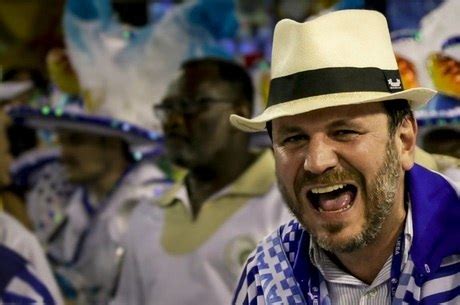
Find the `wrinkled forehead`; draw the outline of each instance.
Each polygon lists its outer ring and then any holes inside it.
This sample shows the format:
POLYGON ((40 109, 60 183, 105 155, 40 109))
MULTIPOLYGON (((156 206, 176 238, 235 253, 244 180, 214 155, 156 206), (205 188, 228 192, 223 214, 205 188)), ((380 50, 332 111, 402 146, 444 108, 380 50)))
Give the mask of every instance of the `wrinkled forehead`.
POLYGON ((387 113, 381 102, 374 103, 370 103, 338 106, 329 107, 311 111, 291 116, 285 116, 272 120, 272 129, 291 129, 293 126, 304 125, 311 127, 325 128, 331 125, 336 125, 354 122, 373 124, 380 124, 382 120, 386 124, 388 118, 387 113))

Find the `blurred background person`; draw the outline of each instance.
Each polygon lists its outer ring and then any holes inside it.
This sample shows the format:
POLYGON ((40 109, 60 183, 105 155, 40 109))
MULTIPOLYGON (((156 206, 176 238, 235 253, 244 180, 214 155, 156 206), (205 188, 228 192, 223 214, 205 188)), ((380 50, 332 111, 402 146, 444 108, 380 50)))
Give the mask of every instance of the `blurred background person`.
MULTIPOLYGON (((10 123, 6 128, 7 139, 9 143, 9 150, 13 158, 9 172, 11 172, 12 180, 7 191, 5 188, 3 195, 12 197, 7 201, 5 208, 6 210, 28 228, 31 228, 31 222, 26 212, 26 208, 24 204, 25 199, 25 195, 30 185, 24 181, 30 173, 30 171, 24 171, 23 163, 25 159, 31 160, 30 155, 35 154, 39 141, 35 130, 18 124, 10 123), (14 202, 13 196, 20 200, 14 202)), ((1 111, 4 112, 6 108, 15 105, 22 105, 38 103, 44 99, 47 85, 40 71, 31 68, 23 67, 16 67, 2 71, 0 82, 0 101, 1 111)))
MULTIPOLYGON (((74 188, 68 181, 59 160, 59 151, 53 146, 49 133, 38 132, 34 129, 24 125, 13 122, 7 127, 7 134, 10 146, 10 151, 14 159, 9 170, 11 174, 12 181, 5 194, 13 195, 20 199, 21 204, 12 204, 13 200, 7 200, 8 204, 5 209, 28 228, 33 229, 42 244, 44 244, 44 236, 48 234, 61 219, 65 204, 74 188), (42 211, 34 210, 38 202, 44 202, 42 211)), ((0 99, 3 112, 14 106, 27 106, 40 107, 48 102, 50 88, 48 82, 40 70, 24 67, 15 67, 3 71, 3 78, 0 84, 0 99)))
POLYGON ((419 144, 436 158, 440 171, 455 181, 460 181, 460 21, 457 17, 460 13, 460 5, 459 1, 446 0, 438 7, 427 15, 421 22, 420 39, 423 49, 424 68, 432 85, 439 92, 426 108, 416 112, 416 117, 420 127, 419 144))
MULTIPOLYGON (((13 218, 2 211, 2 207, 12 198, 3 195, 0 199, 0 281, 2 284, 0 287, 0 302, 3 304, 22 304, 29 303, 58 304, 63 304, 63 301, 45 256, 36 238, 18 222, 13 218)), ((9 175, 9 166, 12 160, 9 150, 9 142, 7 138, 6 129, 9 123, 9 118, 2 112, 0 112, 0 188, 8 187, 11 183, 11 178, 9 175)), ((19 204, 15 202, 12 204, 19 204)))
MULTIPOLYGON (((159 147, 149 156, 153 158, 148 161, 136 147, 144 145, 153 145, 159 138, 158 134, 142 127, 139 121, 133 123, 123 118, 130 115, 127 108, 121 113, 114 112, 119 108, 112 109, 106 105, 101 109, 87 106, 92 103, 78 97, 63 94, 61 100, 65 104, 49 105, 40 107, 18 106, 9 109, 10 116, 18 123, 37 128, 53 129, 57 135, 57 143, 60 149, 60 160, 64 167, 69 181, 78 186, 70 197, 60 222, 45 240, 48 256, 52 261, 60 283, 68 299, 74 299, 81 304, 103 304, 107 302, 114 285, 119 262, 122 254, 121 243, 131 210, 141 198, 151 198, 158 195, 169 183, 168 179, 155 163, 155 159, 160 151, 159 147)), ((78 84, 68 85, 77 80, 64 50, 56 49, 51 52, 48 59, 52 79, 57 86, 64 89, 79 88, 78 84)), ((43 211, 48 202, 29 202, 34 206, 28 208, 32 211, 43 211)))
POLYGON ((129 158, 128 148, 135 148, 135 160, 144 157, 137 149, 146 139, 150 144, 159 140, 154 117, 151 111, 151 102, 158 100, 157 96, 185 57, 203 54, 215 54, 221 50, 215 47, 215 38, 230 35, 234 32, 232 1, 197 1, 178 8, 154 27, 147 27, 142 31, 119 23, 112 17, 112 8, 109 1, 70 1, 66 3, 64 28, 72 66, 64 53, 54 52, 49 56, 51 77, 60 89, 83 97, 86 115, 81 113, 77 103, 57 103, 54 107, 44 106, 38 109, 17 107, 8 113, 17 121, 36 127, 45 127, 57 130, 62 156, 70 180, 82 186, 72 197, 61 223, 48 238, 49 255, 56 263, 61 283, 71 283, 63 288, 71 295, 76 292, 78 303, 103 304, 108 300, 116 278, 117 266, 123 255, 121 242, 127 219, 138 198, 136 189, 141 188, 151 196, 157 196, 162 190, 155 189, 154 184, 165 182, 163 177, 154 177, 159 172, 152 169, 139 172, 153 176, 145 181, 130 178, 131 172, 120 177, 119 173, 140 165, 129 158), (70 77, 74 68, 77 72, 75 77, 70 77), (229 23, 221 22, 229 17, 229 23), (72 85, 77 79, 79 84, 72 85))
MULTIPOLYGON (((420 9, 425 11, 426 16, 420 15, 416 22, 406 22, 406 27, 392 33, 393 45, 398 60, 398 64, 405 88, 414 88, 422 85, 436 89, 438 93, 428 105, 414 113, 419 126, 419 132, 416 144, 427 151, 430 155, 424 154, 424 160, 431 159, 434 166, 430 167, 448 176, 456 181, 460 181, 460 138, 459 134, 460 122, 460 46, 459 42, 460 32, 460 23, 458 17, 460 13, 460 5, 459 1, 445 0, 433 5, 435 1, 426 1, 422 3, 420 9), (426 10, 429 5, 435 7, 432 11, 426 10)), ((413 14, 409 10, 407 14, 413 14)), ((416 157, 423 155, 419 153, 416 157)), ((411 2, 410 6, 415 4, 411 2)))
MULTIPOLYGON (((12 179, 11 190, 26 203, 22 210, 24 215, 21 219, 29 228, 33 228, 42 244, 44 244, 44 236, 61 220, 64 207, 74 187, 69 183, 62 166, 59 162, 59 152, 53 144, 50 133, 38 131, 28 126, 14 122, 8 127, 7 132, 14 161, 10 168, 12 179), (38 202, 46 202, 42 211, 34 210, 38 202)), ((50 88, 48 81, 39 70, 22 67, 16 67, 4 71, 3 80, 0 84, 0 92, 3 88, 2 103, 2 112, 13 106, 25 106, 40 107, 47 104, 49 98, 50 88)), ((21 205, 15 205, 17 210, 21 205)))
POLYGON ((460 35, 446 40, 441 51, 431 53, 427 61, 427 66, 438 94, 432 101, 430 106, 425 109, 418 112, 417 120, 420 127, 419 143, 427 151, 435 156, 440 166, 440 171, 452 178, 456 181, 460 181, 460 35))
POLYGON ((230 113, 251 114, 254 94, 251 80, 244 68, 232 62, 214 58, 205 58, 184 62, 177 79, 172 82, 164 98, 154 109, 163 125, 168 156, 173 163, 186 169, 187 173, 160 199, 143 203, 133 214, 127 240, 126 254, 116 298, 112 304, 224 304, 230 302, 233 290, 236 286, 237 276, 247 255, 255 248, 256 242, 284 221, 289 219, 290 215, 282 200, 276 185, 273 156, 269 149, 257 153, 251 152, 249 135, 236 130, 230 124, 228 117, 230 113))

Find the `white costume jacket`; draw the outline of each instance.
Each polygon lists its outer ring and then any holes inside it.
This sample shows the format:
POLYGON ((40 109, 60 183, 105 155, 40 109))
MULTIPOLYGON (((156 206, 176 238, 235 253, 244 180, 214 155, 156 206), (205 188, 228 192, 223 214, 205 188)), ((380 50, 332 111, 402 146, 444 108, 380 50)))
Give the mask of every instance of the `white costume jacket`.
POLYGON ((290 217, 275 183, 274 162, 271 151, 267 151, 235 181, 206 200, 195 218, 191 214, 189 199, 184 183, 178 183, 158 202, 148 202, 141 204, 133 214, 127 240, 127 252, 117 293, 113 304, 120 305, 175 305, 179 304, 204 305, 229 304, 236 284, 238 275, 247 256, 254 248, 259 240, 290 217))

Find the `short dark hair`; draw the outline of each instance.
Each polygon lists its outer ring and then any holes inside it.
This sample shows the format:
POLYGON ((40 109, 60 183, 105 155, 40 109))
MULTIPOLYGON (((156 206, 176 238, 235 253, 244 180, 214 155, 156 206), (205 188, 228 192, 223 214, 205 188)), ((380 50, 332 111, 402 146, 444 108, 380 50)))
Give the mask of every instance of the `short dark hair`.
MULTIPOLYGON (((408 101, 403 99, 398 99, 392 100, 383 101, 383 106, 386 112, 389 119, 388 125, 389 131, 390 136, 393 136, 398 126, 403 122, 405 118, 413 118, 413 113, 410 106, 408 101)), ((272 122, 269 120, 266 124, 266 129, 271 139, 272 137, 272 122)))
POLYGON ((410 106, 408 101, 403 99, 398 99, 392 100, 383 101, 383 106, 387 113, 389 120, 389 132, 392 137, 396 130, 406 118, 413 119, 413 113, 410 106))
POLYGON ((203 58, 201 59, 196 59, 187 61, 182 64, 181 68, 186 69, 195 67, 203 65, 212 65, 217 67, 220 78, 224 81, 229 83, 233 86, 241 93, 241 97, 247 102, 250 109, 252 111, 254 95, 254 89, 251 77, 244 67, 232 61, 216 58, 203 58))

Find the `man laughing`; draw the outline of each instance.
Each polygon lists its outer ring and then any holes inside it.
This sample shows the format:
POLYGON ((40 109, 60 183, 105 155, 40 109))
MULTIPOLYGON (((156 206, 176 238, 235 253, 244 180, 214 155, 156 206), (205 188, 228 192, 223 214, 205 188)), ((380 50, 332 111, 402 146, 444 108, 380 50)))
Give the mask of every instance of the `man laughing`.
POLYGON ((279 187, 296 219, 281 227, 261 243, 248 259, 235 294, 234 304, 458 304, 460 300, 460 244, 458 240, 460 212, 459 190, 446 178, 415 163, 414 158, 417 125, 411 111, 428 102, 436 92, 426 88, 403 89, 384 15, 374 11, 351 10, 332 13, 304 23, 282 19, 275 28, 273 44, 271 80, 268 106, 262 114, 251 119, 232 114, 230 120, 239 129, 250 132, 266 129, 271 137, 279 187))

